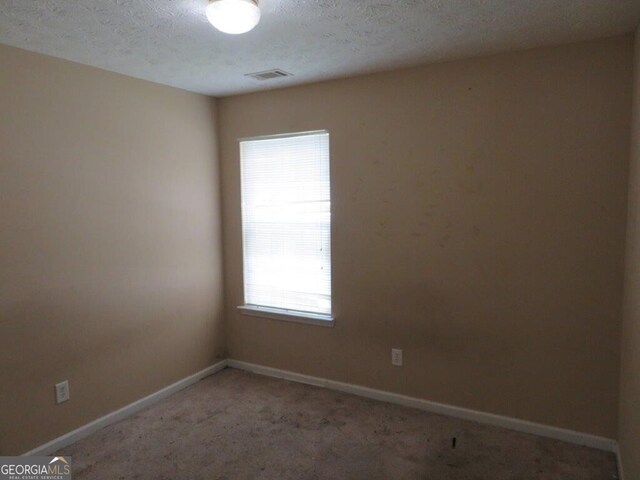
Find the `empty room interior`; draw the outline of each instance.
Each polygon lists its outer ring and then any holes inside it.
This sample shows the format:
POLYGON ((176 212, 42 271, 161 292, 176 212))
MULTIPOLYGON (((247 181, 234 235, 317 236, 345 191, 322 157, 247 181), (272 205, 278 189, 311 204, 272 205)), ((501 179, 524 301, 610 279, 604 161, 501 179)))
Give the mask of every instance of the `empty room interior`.
POLYGON ((416 0, 395 2, 376 0, 0 0, 0 479, 227 479, 640 480, 640 0, 416 0))

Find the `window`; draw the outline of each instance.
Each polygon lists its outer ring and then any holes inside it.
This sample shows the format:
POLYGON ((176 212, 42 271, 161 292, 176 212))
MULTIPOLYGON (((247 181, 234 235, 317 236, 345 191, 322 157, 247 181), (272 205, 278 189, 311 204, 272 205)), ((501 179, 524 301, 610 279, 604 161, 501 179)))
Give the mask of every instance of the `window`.
POLYGON ((331 283, 331 219, 330 196, 329 132, 314 132, 240 140, 244 269, 244 306, 240 307, 244 313, 290 320, 303 320, 308 323, 326 324, 332 322, 331 283))

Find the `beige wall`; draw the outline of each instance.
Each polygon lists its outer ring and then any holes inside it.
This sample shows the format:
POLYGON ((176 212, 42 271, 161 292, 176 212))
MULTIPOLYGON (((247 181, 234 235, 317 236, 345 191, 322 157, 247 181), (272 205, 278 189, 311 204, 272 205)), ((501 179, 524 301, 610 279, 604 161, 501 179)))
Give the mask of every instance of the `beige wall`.
POLYGON ((640 26, 636 33, 635 54, 635 71, 631 152, 629 182, 629 195, 624 307, 622 345, 622 358, 620 392, 620 408, 619 441, 627 479, 640 479, 640 26))
POLYGON ((633 41, 630 36, 437 65, 222 99, 219 103, 223 198, 227 332, 229 357, 614 438, 617 433, 618 379, 633 41), (328 128, 331 134, 333 231, 333 295, 337 321, 333 330, 238 315, 235 307, 242 303, 242 263, 238 145, 236 138, 328 128), (390 365, 390 348, 404 348, 405 366, 399 369, 390 365))
POLYGON ((215 102, 209 98, 6 47, 0 45, 0 386, 0 454, 19 454, 206 367, 224 355, 217 148, 214 132, 215 102), (54 400, 54 383, 70 379, 71 401, 56 407, 54 400))
MULTIPOLYGON (((229 357, 616 438, 619 349, 632 65, 632 38, 620 38, 430 66, 219 100, 221 123, 216 123, 216 100, 0 45, 0 305, 0 454, 20 454, 222 359, 228 342, 229 357), (235 307, 243 302, 237 137, 327 128, 331 133, 332 151, 334 303, 337 322, 333 330, 237 315, 235 307), (224 336, 216 125, 221 137, 225 237, 228 340, 224 336), (56 407, 52 385, 66 378, 71 382, 72 401, 56 407), (405 367, 390 367, 390 347, 404 348, 405 367)), ((636 121, 630 200, 620 434, 628 471, 639 475, 635 453, 640 441, 636 406, 640 398, 638 304, 632 290, 640 275, 640 254, 635 253, 640 132, 636 121)))

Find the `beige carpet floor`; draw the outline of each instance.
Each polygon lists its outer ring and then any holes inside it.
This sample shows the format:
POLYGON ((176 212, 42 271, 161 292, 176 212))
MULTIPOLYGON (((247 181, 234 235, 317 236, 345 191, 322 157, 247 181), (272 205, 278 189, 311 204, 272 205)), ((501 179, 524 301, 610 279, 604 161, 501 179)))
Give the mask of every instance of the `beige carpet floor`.
POLYGON ((129 479, 204 480, 276 479, 281 480, 341 479, 518 480, 611 480, 616 478, 615 458, 612 454, 525 434, 450 418, 310 386, 287 382, 232 369, 226 369, 121 422, 110 426, 58 453, 72 455, 74 479, 109 480, 129 479))

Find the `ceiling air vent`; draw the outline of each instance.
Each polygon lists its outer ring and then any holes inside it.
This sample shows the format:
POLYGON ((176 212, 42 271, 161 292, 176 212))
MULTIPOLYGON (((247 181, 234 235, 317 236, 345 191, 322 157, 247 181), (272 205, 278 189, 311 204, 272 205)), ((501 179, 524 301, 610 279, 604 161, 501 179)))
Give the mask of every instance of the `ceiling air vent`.
POLYGON ((261 72, 247 74, 244 75, 260 81, 270 80, 279 78, 293 76, 291 74, 279 69, 270 70, 261 72))

